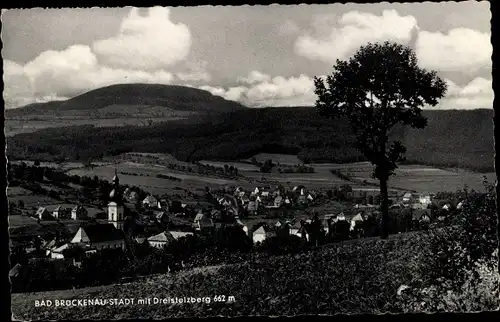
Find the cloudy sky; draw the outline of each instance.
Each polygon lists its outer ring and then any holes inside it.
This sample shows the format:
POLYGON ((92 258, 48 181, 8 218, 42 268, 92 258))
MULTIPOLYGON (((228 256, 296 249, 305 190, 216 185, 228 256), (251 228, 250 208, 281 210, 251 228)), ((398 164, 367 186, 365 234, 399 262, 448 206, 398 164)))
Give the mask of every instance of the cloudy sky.
POLYGON ((252 107, 275 106, 313 105, 315 100, 312 77, 329 74, 336 59, 346 59, 367 42, 391 40, 410 45, 416 52, 421 66, 436 70, 449 84, 448 95, 437 108, 450 109, 492 108, 490 20, 489 2, 466 2, 391 4, 346 4, 285 6, 202 7, 144 8, 43 9, 10 10, 2 13, 2 32, 4 68, 4 97, 7 108, 18 107, 29 103, 68 98, 99 87, 120 83, 156 83, 194 86, 252 107))

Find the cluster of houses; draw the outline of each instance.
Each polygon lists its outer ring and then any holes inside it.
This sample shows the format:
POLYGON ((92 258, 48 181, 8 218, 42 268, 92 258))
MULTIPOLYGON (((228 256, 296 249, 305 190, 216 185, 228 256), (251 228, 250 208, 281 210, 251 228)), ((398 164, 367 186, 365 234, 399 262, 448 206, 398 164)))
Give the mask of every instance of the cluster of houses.
MULTIPOLYGON (((253 190, 248 191, 240 187, 236 188, 232 196, 237 199, 237 204, 242 206, 250 215, 256 214, 260 208, 271 209, 277 209, 284 206, 295 205, 306 205, 315 200, 317 192, 313 191, 310 191, 303 186, 296 186, 290 192, 281 187, 272 188, 271 186, 265 186, 263 187, 257 187, 253 190)), ((221 205, 226 206, 233 202, 232 198, 227 199, 227 195, 217 197, 221 205)))
MULTIPOLYGON (((246 211, 249 215, 256 214, 259 209, 275 209, 291 205, 306 205, 318 199, 318 193, 303 186, 297 186, 288 191, 281 187, 261 186, 249 191, 239 187, 232 192, 226 191, 212 195, 221 207, 204 207, 198 204, 194 207, 188 207, 188 203, 180 203, 174 207, 172 202, 149 195, 142 202, 143 207, 149 210, 148 215, 140 215, 135 221, 145 224, 153 222, 164 224, 166 228, 173 221, 180 219, 190 221, 189 229, 165 229, 161 232, 149 237, 136 237, 135 241, 141 243, 147 242, 153 247, 163 247, 175 240, 209 229, 217 229, 223 226, 234 226, 239 227, 256 243, 262 242, 269 237, 275 236, 277 232, 284 229, 291 235, 295 235, 302 238, 309 239, 309 235, 306 227, 311 223, 311 219, 286 221, 278 220, 275 225, 263 225, 249 228, 241 219, 241 210, 246 211), (185 215, 188 208, 194 210, 193 218, 185 215)), ((138 199, 137 193, 129 189, 120 192, 119 179, 116 173, 113 179, 113 188, 109 195, 107 214, 102 213, 107 218, 104 223, 95 221, 81 223, 77 231, 69 241, 62 244, 55 240, 45 242, 46 255, 54 259, 63 259, 66 250, 76 248, 83 250, 88 254, 94 253, 104 248, 120 248, 125 249, 128 239, 124 231, 124 223, 128 207, 138 199)), ((64 219, 85 220, 89 219, 88 212, 82 205, 76 205, 73 209, 60 206, 51 211, 44 207, 39 207, 36 213, 36 217, 41 220, 50 219, 64 219)), ((353 232, 358 224, 366 219, 366 214, 377 208, 371 205, 357 205, 356 215, 348 221, 343 213, 336 215, 325 215, 321 220, 322 229, 327 233, 333 223, 345 221, 353 232), (369 211, 360 208, 374 208, 369 211)), ((430 217, 427 211, 434 195, 428 194, 415 195, 408 193, 403 196, 402 200, 390 207, 410 207, 419 216, 418 220, 430 217)))
POLYGON ((35 217, 40 220, 66 219, 79 220, 84 220, 88 219, 88 210, 82 205, 76 205, 72 208, 59 205, 50 211, 48 207, 39 207, 35 213, 35 217))

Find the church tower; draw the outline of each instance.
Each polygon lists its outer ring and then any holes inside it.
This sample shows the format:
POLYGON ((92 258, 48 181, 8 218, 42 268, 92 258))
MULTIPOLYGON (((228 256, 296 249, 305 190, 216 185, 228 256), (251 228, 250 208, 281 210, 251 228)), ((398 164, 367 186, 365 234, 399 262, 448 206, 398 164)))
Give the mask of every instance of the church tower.
POLYGON ((123 198, 120 192, 119 179, 117 174, 117 170, 115 168, 115 175, 113 178, 113 189, 110 193, 109 197, 110 201, 108 205, 108 223, 112 223, 116 228, 122 230, 124 221, 124 207, 123 198))

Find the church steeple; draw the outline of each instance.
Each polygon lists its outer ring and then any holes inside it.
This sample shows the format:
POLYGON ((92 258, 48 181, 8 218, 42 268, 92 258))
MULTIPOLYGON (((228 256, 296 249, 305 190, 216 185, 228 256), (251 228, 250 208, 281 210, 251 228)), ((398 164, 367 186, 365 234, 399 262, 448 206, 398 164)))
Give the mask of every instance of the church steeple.
POLYGON ((116 166, 115 168, 115 174, 112 180, 113 184, 114 187, 116 188, 119 184, 119 180, 116 166))
POLYGON ((108 222, 113 224, 117 229, 123 229, 124 213, 123 198, 120 192, 119 180, 116 167, 115 168, 115 174, 112 180, 113 184, 113 188, 109 195, 110 199, 110 203, 108 205, 108 222))

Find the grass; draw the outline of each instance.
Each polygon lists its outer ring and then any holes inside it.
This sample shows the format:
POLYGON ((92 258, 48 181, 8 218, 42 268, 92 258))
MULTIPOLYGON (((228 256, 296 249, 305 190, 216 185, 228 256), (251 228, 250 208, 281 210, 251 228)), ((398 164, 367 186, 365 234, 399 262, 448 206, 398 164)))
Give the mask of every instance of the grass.
POLYGON ((415 257, 426 247, 427 239, 424 232, 393 235, 387 241, 376 238, 349 241, 342 244, 327 245, 301 254, 270 257, 256 259, 233 265, 223 265, 215 270, 203 270, 184 272, 174 275, 158 275, 140 282, 77 290, 49 292, 30 294, 12 294, 12 310, 15 317, 21 319, 70 319, 163 318, 201 316, 280 315, 354 313, 370 313, 401 312, 396 305, 396 291, 401 284, 407 284, 419 262, 415 257), (34 308, 34 301, 44 299, 123 298, 142 298, 147 297, 212 297, 211 304, 144 305, 91 307, 60 307, 34 308), (235 296, 235 303, 214 303, 212 298, 216 295, 235 296))
MULTIPOLYGON (((181 173, 173 172, 166 167, 135 163, 131 162, 125 162, 117 165, 118 172, 137 173, 138 176, 122 174, 119 175, 121 184, 126 184, 140 187, 149 192, 159 194, 166 194, 179 193, 174 188, 179 187, 187 189, 194 190, 208 186, 219 185, 238 185, 237 181, 198 175, 194 174, 181 173), (181 182, 161 178, 157 178, 156 175, 161 174, 178 178, 182 180, 181 182)), ((90 177, 97 176, 102 179, 109 180, 113 178, 115 169, 114 165, 107 165, 96 167, 92 169, 74 169, 67 172, 69 175, 90 176, 90 177)))
MULTIPOLYGON (((470 189, 483 190, 483 177, 485 174, 490 182, 496 181, 496 173, 490 173, 483 174, 466 170, 440 169, 435 167, 420 165, 400 165, 393 176, 389 179, 389 188, 397 188, 410 191, 425 192, 429 192, 454 191, 462 189, 466 184, 470 189)), ((368 163, 352 163, 354 164, 336 165, 332 168, 338 169, 345 174, 350 174, 355 180, 367 180, 368 182, 378 184, 378 182, 372 178, 372 166, 368 163)))
POLYGON ((146 118, 142 117, 132 118, 123 117, 119 118, 105 118, 101 119, 89 118, 81 118, 77 116, 72 119, 59 118, 52 116, 47 119, 43 119, 47 116, 40 115, 40 120, 33 119, 21 120, 17 120, 7 119, 5 122, 5 131, 7 137, 16 135, 22 133, 32 133, 42 129, 66 126, 93 125, 97 127, 111 127, 128 125, 141 126, 147 126, 149 119, 154 123, 158 123, 182 119, 184 117, 150 117, 146 118))
POLYGON ((304 163, 302 161, 298 159, 296 155, 276 154, 264 153, 260 153, 254 156, 257 162, 264 162, 269 159, 271 159, 274 163, 278 163, 284 165, 296 165, 304 163))

